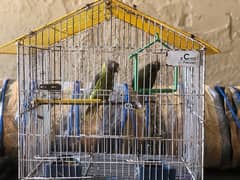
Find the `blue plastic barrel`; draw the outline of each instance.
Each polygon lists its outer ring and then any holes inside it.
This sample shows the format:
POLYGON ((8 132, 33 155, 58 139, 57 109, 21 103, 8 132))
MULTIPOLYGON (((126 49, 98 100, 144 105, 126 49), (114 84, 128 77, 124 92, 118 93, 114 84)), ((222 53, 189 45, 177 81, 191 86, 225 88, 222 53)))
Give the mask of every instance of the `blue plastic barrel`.
MULTIPOLYGON (((46 163, 44 169, 44 177, 81 177, 82 169, 82 167, 80 165, 72 164, 61 162, 54 162, 50 163, 46 163)), ((75 180, 73 179, 67 179, 70 180, 75 180)))
POLYGON ((168 165, 162 165, 150 164, 146 164, 144 165, 140 165, 139 168, 139 174, 137 180, 176 180, 176 169, 168 165))

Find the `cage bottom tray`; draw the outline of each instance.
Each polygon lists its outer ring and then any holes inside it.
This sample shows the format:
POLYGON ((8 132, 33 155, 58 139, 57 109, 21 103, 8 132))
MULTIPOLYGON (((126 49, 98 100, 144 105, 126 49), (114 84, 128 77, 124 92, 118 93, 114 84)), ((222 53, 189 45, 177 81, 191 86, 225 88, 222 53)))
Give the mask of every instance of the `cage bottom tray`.
POLYGON ((158 155, 153 156, 151 155, 144 155, 139 158, 135 155, 119 154, 106 154, 100 153, 91 155, 87 154, 75 154, 49 156, 49 159, 45 158, 41 162, 37 170, 32 177, 39 179, 62 179, 71 180, 82 179, 105 180, 191 180, 192 178, 189 173, 183 162, 182 162, 177 158, 169 157, 158 155))

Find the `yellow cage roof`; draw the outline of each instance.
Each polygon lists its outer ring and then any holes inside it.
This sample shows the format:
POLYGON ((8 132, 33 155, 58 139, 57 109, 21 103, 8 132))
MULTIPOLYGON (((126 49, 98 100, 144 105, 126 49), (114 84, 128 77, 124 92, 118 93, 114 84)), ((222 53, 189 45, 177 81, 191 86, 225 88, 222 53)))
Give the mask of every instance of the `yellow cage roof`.
POLYGON ((117 0, 98 0, 88 5, 70 13, 56 20, 34 30, 27 34, 17 38, 7 43, 0 46, 0 54, 17 54, 17 42, 23 43, 26 45, 33 44, 46 47, 67 38, 72 36, 72 35, 85 30, 93 26, 101 23, 106 20, 109 20, 109 17, 112 16, 132 25, 141 30, 153 35, 161 32, 162 41, 167 43, 178 49, 186 50, 187 49, 199 49, 205 46, 207 55, 220 53, 220 50, 192 34, 173 27, 155 18, 149 16, 141 12, 136 9, 121 2, 117 0), (66 23, 61 23, 64 21, 66 23), (142 20, 144 17, 144 21, 142 20))

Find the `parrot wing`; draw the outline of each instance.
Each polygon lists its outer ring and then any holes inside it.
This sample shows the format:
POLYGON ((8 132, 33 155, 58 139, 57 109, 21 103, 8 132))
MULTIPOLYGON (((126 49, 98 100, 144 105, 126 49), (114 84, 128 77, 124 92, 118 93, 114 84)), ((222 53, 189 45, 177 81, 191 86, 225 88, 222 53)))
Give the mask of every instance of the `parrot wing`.
POLYGON ((94 89, 95 88, 97 83, 101 76, 101 73, 100 73, 96 74, 96 75, 93 82, 92 81, 91 89, 94 89))
MULTIPOLYGON (((148 88, 149 88, 149 79, 151 74, 150 73, 150 66, 148 65, 144 67, 138 71, 138 85, 139 89, 148 88)), ((134 79, 132 79, 132 85, 134 89, 134 79)))
MULTIPOLYGON (((138 75, 138 85, 139 89, 144 89, 142 88, 148 89, 150 88, 151 89, 155 83, 157 76, 157 74, 159 70, 156 66, 155 64, 147 64, 146 66, 139 70, 138 75)), ((132 86, 134 86, 134 78, 132 81, 132 86)))
POLYGON ((95 78, 95 86, 93 88, 91 93, 90 94, 90 99, 93 99, 97 97, 97 91, 103 89, 104 89, 106 82, 105 84, 106 78, 106 66, 104 63, 102 70, 103 71, 96 76, 99 76, 95 78))

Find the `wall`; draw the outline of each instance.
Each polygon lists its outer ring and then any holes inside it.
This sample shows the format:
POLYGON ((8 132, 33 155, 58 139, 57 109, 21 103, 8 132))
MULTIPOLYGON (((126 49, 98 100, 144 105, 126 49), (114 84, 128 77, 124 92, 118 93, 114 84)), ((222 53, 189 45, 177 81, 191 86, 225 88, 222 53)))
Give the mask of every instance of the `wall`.
MULTIPOLYGON (((238 61, 240 57, 240 13, 239 9, 240 5, 240 0, 214 0, 216 1, 208 0, 128 0, 122 0, 131 5, 136 4, 138 9, 163 21, 197 35, 213 44, 223 52, 219 55, 209 56, 207 60, 207 84, 213 84, 232 85, 239 84, 240 75, 238 75, 238 61)), ((67 13, 87 3, 91 2, 91 0, 1 0, 0 7, 0 44, 13 39, 21 35, 29 32, 33 29, 67 13)), ((7 77, 12 78, 16 78, 16 57, 13 55, 0 55, 0 79, 7 77)))

